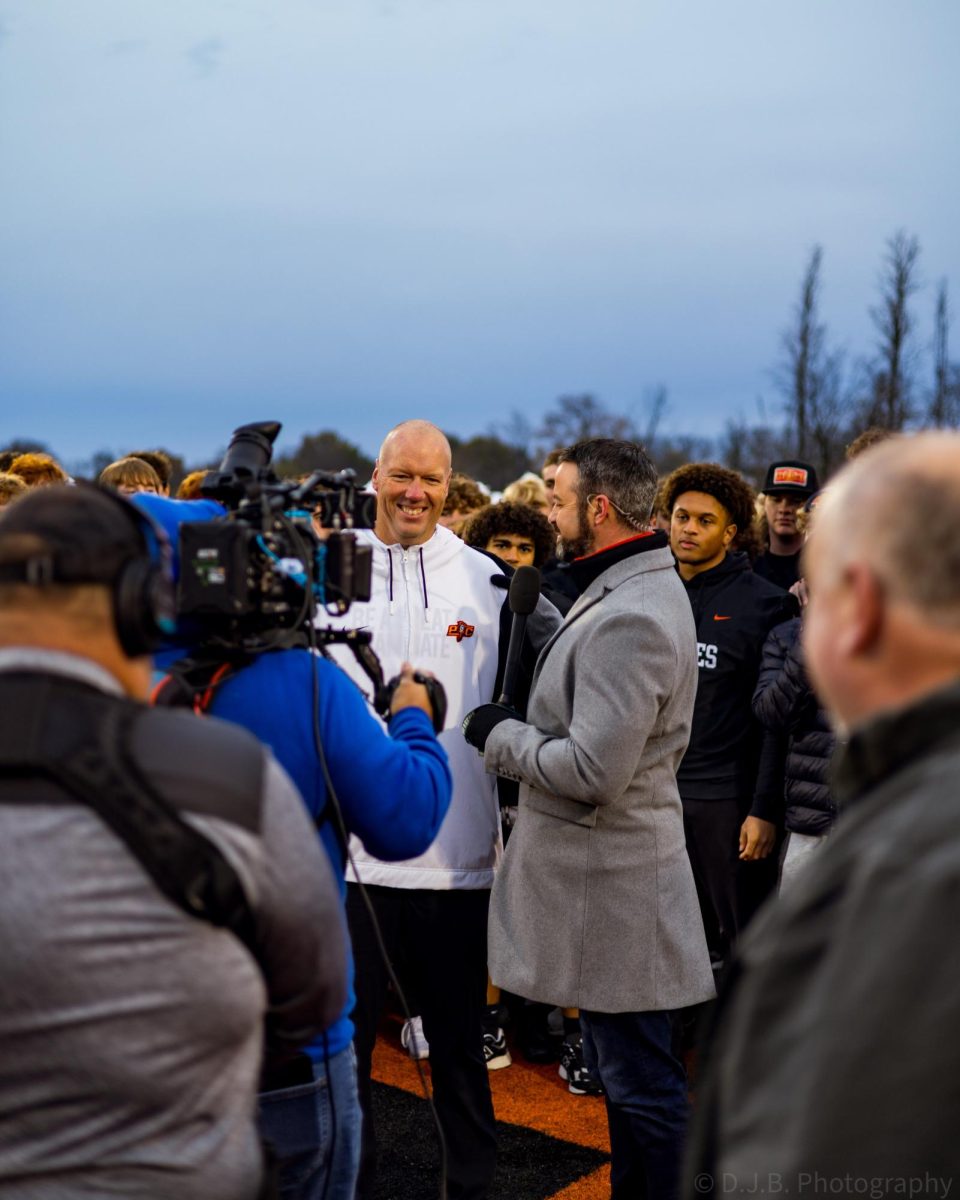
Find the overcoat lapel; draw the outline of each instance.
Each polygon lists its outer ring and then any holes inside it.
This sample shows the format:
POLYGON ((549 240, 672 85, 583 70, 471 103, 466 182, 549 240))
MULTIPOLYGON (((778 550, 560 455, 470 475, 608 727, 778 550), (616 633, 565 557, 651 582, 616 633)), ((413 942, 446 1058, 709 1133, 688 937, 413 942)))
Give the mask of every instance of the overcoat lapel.
POLYGON ((532 686, 536 683, 546 658, 557 641, 579 618, 618 586, 635 575, 654 569, 674 566, 672 556, 665 562, 660 550, 640 554, 616 565, 588 586, 570 609, 561 625, 542 648, 533 675, 532 686))
POLYGON ((591 597, 588 592, 580 596, 567 614, 563 622, 543 647, 537 661, 533 675, 532 687, 536 683, 546 658, 559 637, 574 624, 577 619, 601 600, 610 589, 604 587, 601 592, 591 597))

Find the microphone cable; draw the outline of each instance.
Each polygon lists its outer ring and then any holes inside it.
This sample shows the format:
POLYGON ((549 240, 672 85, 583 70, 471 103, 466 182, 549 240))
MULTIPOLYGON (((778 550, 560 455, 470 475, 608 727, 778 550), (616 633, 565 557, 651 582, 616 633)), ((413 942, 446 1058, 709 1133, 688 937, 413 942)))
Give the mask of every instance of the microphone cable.
MULTIPOLYGON (((395 992, 405 1020, 410 1021, 412 1017, 405 994, 389 957, 372 902, 360 877, 349 843, 349 835, 323 747, 320 729, 320 711, 319 678, 316 661, 311 661, 312 679, 312 722, 314 746, 321 769, 336 829, 344 849, 346 859, 353 872, 366 913, 371 924, 378 952, 387 971, 388 979, 395 992)), ((447 1146, 430 1086, 420 1060, 413 1059, 424 1098, 427 1102, 438 1140, 440 1153, 440 1179, 439 1200, 447 1200, 447 1146)), ((311 660, 320 656, 313 620, 317 614, 311 593, 307 635, 311 660)), ((328 1172, 323 1195, 325 1200, 329 1176, 328 1172)), ((331 1093, 331 1111, 333 1106, 331 1093)))

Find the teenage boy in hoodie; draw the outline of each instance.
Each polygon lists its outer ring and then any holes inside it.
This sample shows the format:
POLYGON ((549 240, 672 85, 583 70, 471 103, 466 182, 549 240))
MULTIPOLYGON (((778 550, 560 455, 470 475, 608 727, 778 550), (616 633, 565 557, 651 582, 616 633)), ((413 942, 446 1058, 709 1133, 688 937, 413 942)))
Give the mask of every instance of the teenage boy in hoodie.
POLYGON ((754 491, 737 473, 712 463, 694 463, 677 468, 662 486, 665 506, 671 515, 670 543, 693 610, 697 629, 699 678, 690 741, 677 776, 683 808, 687 847, 696 880, 713 966, 722 967, 746 914, 741 901, 745 880, 739 879, 741 863, 754 864, 768 857, 775 845, 778 799, 782 803, 783 780, 780 760, 753 715, 751 705, 765 639, 770 629, 797 613, 796 599, 752 572, 747 553, 734 548, 750 531, 754 507, 754 491))
MULTIPOLYGON (((375 529, 357 534, 374 548, 372 601, 354 604, 346 616, 323 621, 341 628, 368 628, 388 679, 407 660, 433 672, 445 688, 449 708, 440 741, 447 753, 453 778, 453 800, 436 840, 427 852, 404 862, 382 862, 351 843, 358 874, 372 902, 391 961, 403 961, 403 974, 417 995, 430 1056, 435 1101, 447 1146, 448 1200, 485 1200, 495 1167, 495 1126, 482 1038, 487 962, 486 933, 489 893, 502 850, 495 778, 463 737, 459 726, 467 712, 497 695, 510 623, 504 619, 507 577, 496 561, 439 525, 451 475, 451 450, 445 435, 433 424, 417 420, 402 423, 385 436, 372 478, 378 501, 375 529)), ((356 966, 357 1006, 354 1015, 364 1139, 357 1196, 362 1200, 373 1195, 375 1147, 370 1101, 370 1068, 377 1024, 386 995, 387 975, 359 889, 350 884, 347 907, 356 966)), ((560 623, 558 611, 542 597, 526 628, 536 650, 560 623)), ((370 685, 349 655, 334 650, 338 661, 366 692, 370 685)))

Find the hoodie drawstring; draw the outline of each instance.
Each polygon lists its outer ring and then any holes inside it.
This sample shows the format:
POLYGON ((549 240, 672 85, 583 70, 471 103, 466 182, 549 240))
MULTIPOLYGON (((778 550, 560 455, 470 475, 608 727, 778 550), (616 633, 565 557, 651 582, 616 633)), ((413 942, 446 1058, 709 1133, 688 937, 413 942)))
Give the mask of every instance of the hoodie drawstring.
MULTIPOLYGON (((424 617, 425 623, 430 624, 432 615, 429 606, 429 599, 427 586, 423 551, 422 546, 419 550, 419 571, 424 607, 424 617)), ((389 610, 392 615, 396 609, 393 554, 393 547, 386 547, 388 558, 388 588, 389 610)))
POLYGON ((395 611, 394 588, 394 571, 392 549, 391 547, 387 547, 388 560, 389 564, 388 592, 389 602, 389 610, 392 615, 395 611))
POLYGON ((429 624, 431 620, 431 614, 429 608, 429 604, 426 579, 423 552, 422 546, 419 551, 419 563, 423 594, 424 604, 424 615, 425 623, 429 624))

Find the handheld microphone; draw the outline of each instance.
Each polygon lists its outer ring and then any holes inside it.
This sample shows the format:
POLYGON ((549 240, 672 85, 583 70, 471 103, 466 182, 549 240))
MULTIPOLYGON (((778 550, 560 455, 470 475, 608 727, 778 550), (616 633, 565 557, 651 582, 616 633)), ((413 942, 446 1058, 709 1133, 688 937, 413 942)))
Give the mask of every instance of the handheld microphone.
POLYGON ((540 594, 541 579, 539 570, 532 566, 521 566, 515 572, 511 580, 508 597, 509 607, 513 615, 506 659, 502 691, 497 700, 498 704, 512 707, 521 650, 527 617, 535 610, 540 594))

